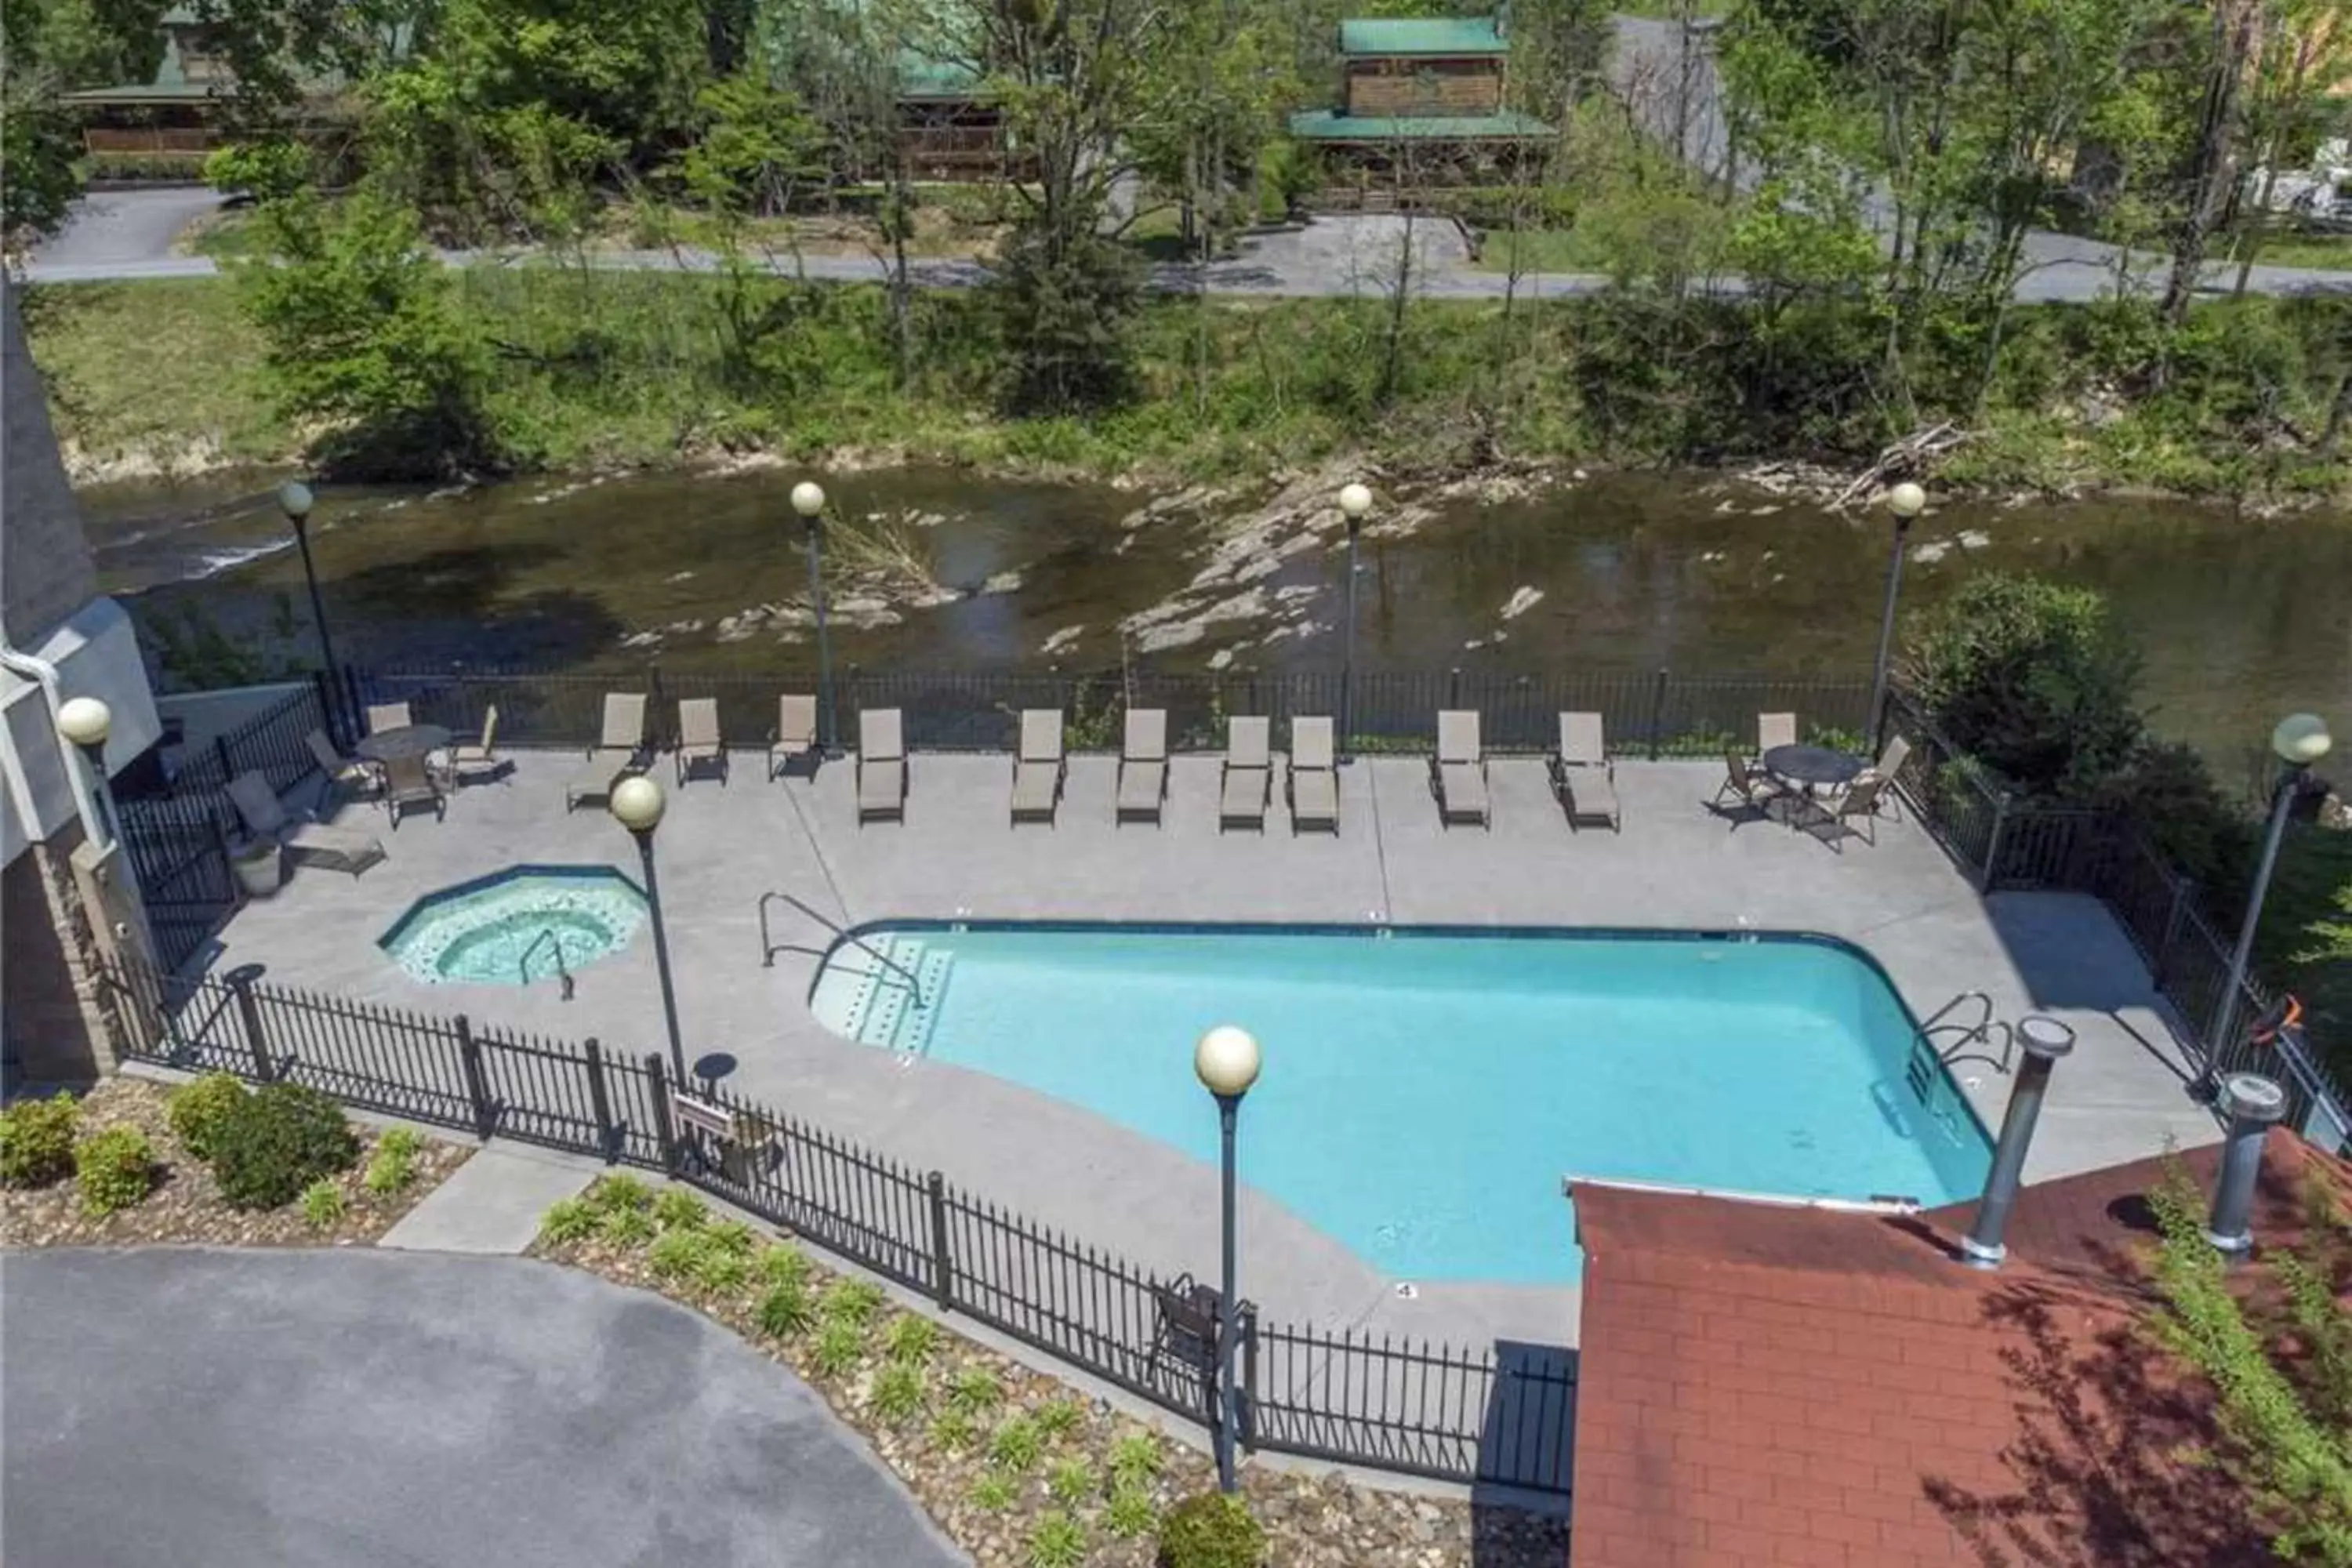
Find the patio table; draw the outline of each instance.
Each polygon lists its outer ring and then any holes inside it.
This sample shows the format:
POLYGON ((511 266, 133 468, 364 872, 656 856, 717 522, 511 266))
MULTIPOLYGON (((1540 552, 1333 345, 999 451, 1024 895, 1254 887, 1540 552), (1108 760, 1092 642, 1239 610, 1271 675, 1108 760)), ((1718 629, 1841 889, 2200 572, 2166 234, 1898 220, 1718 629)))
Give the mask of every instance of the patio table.
POLYGON ((354 755, 380 763, 427 754, 448 746, 452 733, 443 726, 419 723, 376 731, 362 738, 353 747, 354 755))
MULTIPOLYGON (((1815 810, 1816 790, 1822 785, 1840 786, 1850 783, 1866 765, 1864 758, 1824 746, 1809 744, 1793 744, 1770 748, 1762 754, 1761 763, 1768 773, 1787 784, 1801 786, 1806 809, 1815 810)), ((1800 826, 1796 813, 1790 814, 1789 824, 1792 828, 1800 826)))

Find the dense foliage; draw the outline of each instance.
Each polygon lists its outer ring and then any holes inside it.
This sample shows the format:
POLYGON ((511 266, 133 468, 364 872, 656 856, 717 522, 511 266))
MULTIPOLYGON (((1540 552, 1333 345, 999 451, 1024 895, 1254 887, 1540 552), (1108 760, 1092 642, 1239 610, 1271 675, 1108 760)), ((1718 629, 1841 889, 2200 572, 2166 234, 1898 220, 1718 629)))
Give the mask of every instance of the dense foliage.
POLYGON ((2185 1172, 2176 1169, 2151 1197, 2162 1234, 2155 1277, 2162 1305, 2154 1325, 2159 1339, 2205 1377, 2214 1390, 2222 1441, 2210 1458, 2243 1486, 2252 1514, 2284 1561, 2352 1566, 2352 1319, 2345 1301, 2352 1240, 2337 1197, 2315 1177, 2305 1194, 2306 1233, 2293 1249, 2266 1252, 2237 1279, 2205 1237, 2203 1199, 2185 1172))
POLYGON ((35 1187, 51 1184, 71 1173, 74 1163, 74 1146, 79 1114, 78 1103, 69 1093, 60 1091, 49 1099, 24 1100, 0 1111, 0 1184, 16 1187, 35 1187))
POLYGON ((110 1126, 80 1140, 73 1150, 78 1189, 85 1215, 100 1218, 142 1202, 152 1188, 157 1172, 154 1151, 145 1133, 131 1125, 110 1126))
POLYGON ((282 1082, 266 1085, 236 1103, 215 1129, 211 1164, 224 1199, 234 1208, 274 1209, 293 1201, 313 1182, 349 1168, 359 1158, 360 1145, 339 1105, 331 1098, 306 1086, 282 1082))
POLYGON ((1267 1545, 1264 1531, 1239 1497, 1208 1491, 1183 1500, 1170 1507, 1160 1528, 1155 1562, 1158 1568, 1258 1568, 1265 1559, 1267 1545))
POLYGON ((174 1136, 196 1159, 209 1163, 215 1154, 221 1128, 229 1116, 249 1095, 245 1084, 234 1074, 215 1070, 173 1091, 166 1102, 166 1119, 174 1136))

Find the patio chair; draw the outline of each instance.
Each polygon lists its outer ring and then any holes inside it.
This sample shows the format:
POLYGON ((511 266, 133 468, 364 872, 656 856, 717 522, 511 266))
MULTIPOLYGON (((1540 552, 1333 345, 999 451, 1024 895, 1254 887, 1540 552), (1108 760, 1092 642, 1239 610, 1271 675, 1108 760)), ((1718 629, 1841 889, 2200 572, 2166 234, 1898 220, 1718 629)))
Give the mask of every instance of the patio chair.
POLYGON ((1777 747, 1798 743, 1797 715, 1792 712, 1759 713, 1758 720, 1758 751, 1759 755, 1777 747))
POLYGON ((1614 831, 1622 831, 1621 811, 1613 783, 1613 765, 1607 757, 1601 714, 1561 712, 1559 716, 1559 746, 1549 763, 1554 791, 1573 830, 1580 820, 1606 820, 1614 831))
POLYGON ((814 773, 819 752, 817 698, 809 694, 783 694, 779 699, 779 722, 768 755, 768 777, 772 778, 781 771, 787 771, 796 760, 809 759, 814 773))
POLYGON ((511 773, 511 760, 499 758, 494 751, 499 714, 496 704, 488 705, 478 741, 453 745, 441 769, 445 784, 453 788, 462 784, 474 775, 504 779, 511 773))
POLYGON ((1430 785, 1440 810, 1441 823, 1449 826, 1458 821, 1474 821, 1491 831, 1491 811, 1486 766, 1480 742, 1479 713, 1475 710, 1442 710, 1438 715, 1438 745, 1431 763, 1430 785))
POLYGON ((583 803, 605 801, 618 777, 643 771, 646 704, 646 694, 612 692, 605 694, 602 729, 598 744, 588 752, 582 770, 566 787, 566 812, 583 803))
POLYGON ((1911 744, 1907 737, 1898 734, 1889 739, 1876 762, 1864 769, 1847 786, 1849 790, 1868 782, 1879 782, 1885 785, 1878 797, 1881 803, 1891 805, 1895 798, 1893 786, 1911 751, 1911 744))
POLYGON ((1773 802, 1785 795, 1784 787, 1760 770, 1751 766, 1748 759, 1737 750, 1726 750, 1727 777, 1708 805, 1717 811, 1727 805, 1753 811, 1769 818, 1773 802))
POLYGON ((321 729, 313 728, 306 734, 305 742, 326 778, 334 800, 370 796, 381 788, 381 777, 374 763, 341 754, 321 729))
POLYGON ((698 765, 715 763, 723 788, 730 774, 728 753, 720 735, 718 701, 712 698, 682 700, 678 704, 679 737, 674 755, 677 782, 683 786, 698 765))
POLYGON ((1271 721, 1265 716, 1241 716, 1228 719, 1228 743, 1220 773, 1220 831, 1230 826, 1249 826, 1263 831, 1271 802, 1271 721))
POLYGON ((367 730, 371 735, 390 730, 409 727, 413 722, 409 702, 404 701, 369 705, 366 710, 367 730))
POLYGON ((1165 710, 1129 710, 1126 712, 1122 752, 1117 775, 1115 826, 1131 816, 1147 817, 1164 826, 1164 805, 1168 788, 1169 759, 1165 710))
POLYGON ((1157 1364, 1163 1357, 1198 1375, 1208 1376, 1213 1369, 1222 1298, 1214 1287, 1195 1282, 1188 1272, 1165 1284, 1157 1285, 1153 1289, 1154 1322, 1151 1361, 1157 1364))
POLYGON ((239 775, 227 785, 227 793, 251 838, 278 842, 297 864, 318 864, 350 872, 355 877, 386 857, 382 842, 365 832, 323 825, 306 815, 289 814, 262 772, 254 769, 239 775))
POLYGON ((402 816, 412 807, 430 807, 438 821, 446 817, 446 793, 424 753, 408 753, 386 759, 383 773, 384 782, 381 799, 395 832, 402 816))
POLYGON ((860 710, 859 719, 859 743, 856 760, 857 821, 862 826, 869 816, 887 816, 904 822, 904 805, 908 792, 908 768, 902 736, 902 715, 898 709, 860 710))
POLYGON ((1024 710, 1020 719, 1019 740, 1013 763, 1010 807, 1011 821, 1016 825, 1025 819, 1053 823, 1066 773, 1062 710, 1024 710))
POLYGON ((1867 779, 1855 783, 1829 802, 1811 802, 1811 820, 1805 824, 1809 831, 1815 831, 1832 849, 1842 854, 1844 837, 1861 837, 1874 848, 1874 826, 1880 796, 1887 785, 1884 779, 1867 779), (1856 818, 1865 825, 1859 831, 1846 825, 1856 818))
POLYGON ((1339 830, 1339 798, 1335 757, 1334 723, 1328 716, 1295 717, 1291 722, 1286 788, 1294 835, 1302 826, 1325 827, 1336 836, 1339 830))

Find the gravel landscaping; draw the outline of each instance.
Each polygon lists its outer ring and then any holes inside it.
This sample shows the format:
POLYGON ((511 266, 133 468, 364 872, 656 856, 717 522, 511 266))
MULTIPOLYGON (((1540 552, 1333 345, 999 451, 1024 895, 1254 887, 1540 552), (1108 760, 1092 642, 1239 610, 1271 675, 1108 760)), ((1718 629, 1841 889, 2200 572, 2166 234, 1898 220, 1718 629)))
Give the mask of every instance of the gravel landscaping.
MULTIPOLYGON (((877 1286, 829 1270, 791 1242, 771 1244, 742 1224, 721 1219, 691 1194, 606 1176, 581 1198, 555 1205, 533 1252, 701 1310, 803 1378, 866 1437, 948 1534, 984 1568, 1149 1568, 1160 1521, 1172 1502, 1215 1486, 1210 1457, 1121 1412, 888 1302, 877 1286)), ((1568 1558, 1565 1518, 1368 1488, 1334 1470, 1314 1475, 1253 1466, 1243 1470, 1244 1496, 1268 1535, 1268 1563, 1290 1568, 1558 1568, 1568 1558)))
POLYGON ((103 1081, 80 1099, 79 1132, 83 1138, 118 1125, 135 1128, 148 1139, 154 1155, 153 1187, 143 1199, 100 1217, 87 1214, 78 1181, 71 1175, 47 1186, 0 1188, 0 1237, 12 1247, 202 1244, 278 1247, 359 1245, 373 1243, 451 1173, 471 1152, 467 1147, 425 1136, 416 1138, 409 1181, 394 1191, 371 1191, 366 1178, 386 1131, 354 1123, 362 1152, 349 1169, 327 1179, 340 1196, 341 1204, 296 1202, 276 1209, 238 1210, 224 1202, 213 1171, 189 1152, 170 1126, 165 1105, 173 1088, 142 1077, 118 1076, 103 1081))

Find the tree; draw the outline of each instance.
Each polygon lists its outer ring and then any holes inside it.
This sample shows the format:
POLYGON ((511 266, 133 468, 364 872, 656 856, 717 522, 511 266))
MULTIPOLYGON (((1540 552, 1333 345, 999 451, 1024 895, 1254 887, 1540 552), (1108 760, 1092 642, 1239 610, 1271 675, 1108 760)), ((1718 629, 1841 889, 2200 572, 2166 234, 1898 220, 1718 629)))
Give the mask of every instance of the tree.
POLYGON ((62 91, 144 79, 152 74, 160 47, 162 0, 0 0, 0 246, 10 246, 48 231, 61 222, 82 183, 80 138, 75 122, 58 99, 62 91))
POLYGON ((2210 0, 2210 50, 2203 85, 2189 197, 2179 216, 2161 311, 2167 325, 2178 329, 2200 284, 2212 233, 2220 226, 2235 188, 2238 163, 2242 90, 2262 27, 2263 0, 2210 0))
POLYGON ((320 443, 322 467, 356 477, 438 477, 480 471, 497 465, 481 397, 488 378, 482 345, 455 310, 448 274, 426 245, 414 216, 371 191, 354 195, 330 211, 314 194, 301 191, 259 209, 260 245, 255 260, 235 268, 247 311, 263 334, 266 367, 287 417, 325 430, 320 443))
POLYGON ((2346 1283, 2347 1227, 2338 1202, 2315 1174, 2305 1194, 2306 1233, 2299 1246, 2263 1256, 2253 1267, 2261 1274, 2233 1289, 2231 1272, 2206 1237, 2200 1196, 2184 1171, 2175 1166, 2150 1197, 2162 1235, 2154 1274, 2163 1306, 2152 1327, 2158 1339, 2211 1384, 2221 1439, 2213 1458, 2244 1487, 2248 1503, 2281 1559, 2352 1568, 2352 1321, 2340 1293, 2346 1283))

